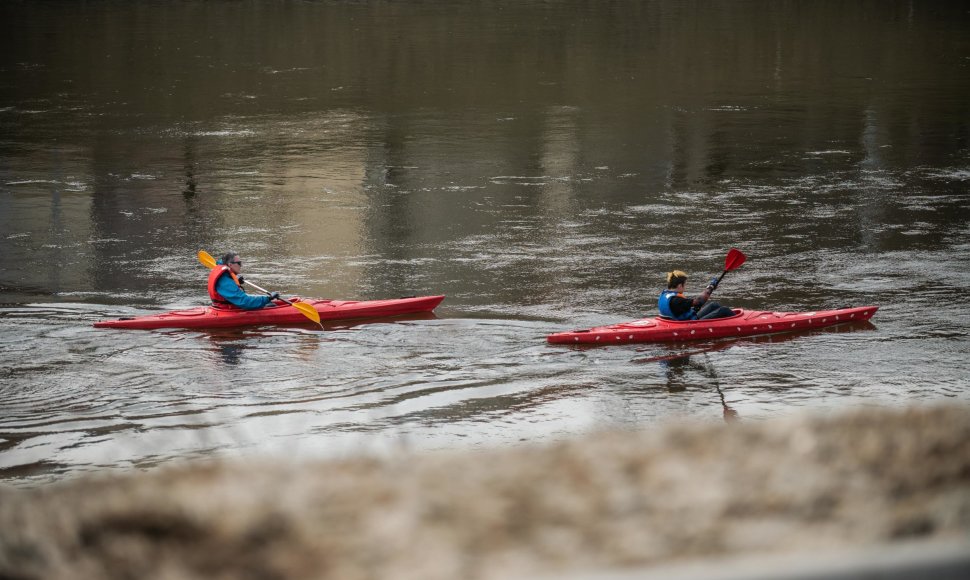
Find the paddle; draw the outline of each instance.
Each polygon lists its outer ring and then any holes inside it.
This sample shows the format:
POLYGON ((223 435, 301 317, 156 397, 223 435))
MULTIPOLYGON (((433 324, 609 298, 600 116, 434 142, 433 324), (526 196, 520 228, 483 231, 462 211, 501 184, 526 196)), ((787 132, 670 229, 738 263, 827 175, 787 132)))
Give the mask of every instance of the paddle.
POLYGON ((717 283, 715 285, 715 290, 727 272, 739 268, 746 260, 746 256, 739 250, 735 248, 731 248, 726 256, 724 270, 717 279, 717 283))
MULTIPOLYGON (((300 302, 296 303, 282 298, 278 299, 295 308, 309 319, 320 325, 323 329, 319 313, 309 304, 300 302)), ((198 255, 199 261, 210 270, 218 265, 216 260, 204 250, 199 250, 198 255)), ((266 294, 271 296, 270 292, 251 282, 244 279, 244 283, 249 285, 266 294)))

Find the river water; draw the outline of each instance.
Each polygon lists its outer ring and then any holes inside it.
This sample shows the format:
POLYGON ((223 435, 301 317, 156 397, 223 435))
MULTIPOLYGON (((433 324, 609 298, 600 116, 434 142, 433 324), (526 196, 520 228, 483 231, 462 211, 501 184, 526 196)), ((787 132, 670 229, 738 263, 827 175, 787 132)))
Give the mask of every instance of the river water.
POLYGON ((30 486, 86 474, 149 468, 183 459, 232 456, 329 457, 419 449, 479 448, 549 441, 590 431, 678 420, 756 420, 801 411, 970 399, 970 13, 964 2, 665 1, 456 2, 7 2, 0 5, 7 32, 0 47, 0 483, 30 486), (652 316, 665 271, 678 267, 692 274, 691 291, 719 272, 730 247, 744 251, 749 261, 724 279, 716 298, 730 306, 772 310, 812 310, 850 305, 881 305, 871 323, 803 334, 711 343, 583 349, 546 345, 546 333, 652 316), (198 250, 241 253, 246 275, 264 287, 309 297, 358 299, 447 294, 435 316, 340 326, 197 331, 117 331, 92 328, 97 320, 204 304, 206 271, 195 259, 198 250))

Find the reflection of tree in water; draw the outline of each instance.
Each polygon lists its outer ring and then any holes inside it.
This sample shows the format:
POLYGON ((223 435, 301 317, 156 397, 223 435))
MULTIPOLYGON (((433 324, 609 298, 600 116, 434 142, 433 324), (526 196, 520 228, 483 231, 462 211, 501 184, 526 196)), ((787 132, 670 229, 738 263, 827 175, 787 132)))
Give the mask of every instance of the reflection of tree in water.
POLYGON ((189 137, 184 141, 184 159, 186 182, 182 193, 187 201, 195 196, 197 184, 196 177, 196 156, 195 143, 193 138, 189 137))

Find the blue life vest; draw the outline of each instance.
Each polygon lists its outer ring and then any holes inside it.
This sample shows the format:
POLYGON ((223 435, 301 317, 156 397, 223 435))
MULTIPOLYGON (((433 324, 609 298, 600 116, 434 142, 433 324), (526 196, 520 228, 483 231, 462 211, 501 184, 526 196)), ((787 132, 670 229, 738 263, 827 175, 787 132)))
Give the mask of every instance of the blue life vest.
POLYGON ((670 299, 679 295, 676 290, 667 289, 662 291, 658 299, 658 308, 661 316, 677 320, 690 320, 696 318, 696 311, 693 307, 685 313, 678 316, 674 315, 670 307, 670 299))

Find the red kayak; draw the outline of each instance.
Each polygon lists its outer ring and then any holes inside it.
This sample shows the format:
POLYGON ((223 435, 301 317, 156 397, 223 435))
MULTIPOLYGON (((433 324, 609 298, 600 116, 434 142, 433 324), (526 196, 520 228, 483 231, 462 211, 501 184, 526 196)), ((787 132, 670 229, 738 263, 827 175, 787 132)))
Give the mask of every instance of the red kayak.
MULTIPOLYGON (((185 310, 96 322, 93 326, 100 328, 142 329, 177 328, 220 328, 246 326, 303 324, 308 322, 307 318, 294 307, 278 302, 276 306, 253 310, 220 309, 211 307, 201 307, 185 310)), ((393 299, 361 301, 320 300, 308 299, 301 302, 312 305, 319 314, 322 321, 329 321, 389 317, 410 314, 432 312, 445 297, 441 295, 393 299)))
POLYGON ((616 344, 646 342, 673 342, 759 335, 819 328, 852 322, 868 321, 878 309, 878 305, 822 311, 808 312, 783 312, 735 310, 734 316, 707 320, 677 321, 660 317, 650 318, 601 327, 550 334, 547 338, 549 343, 566 344, 616 344))

